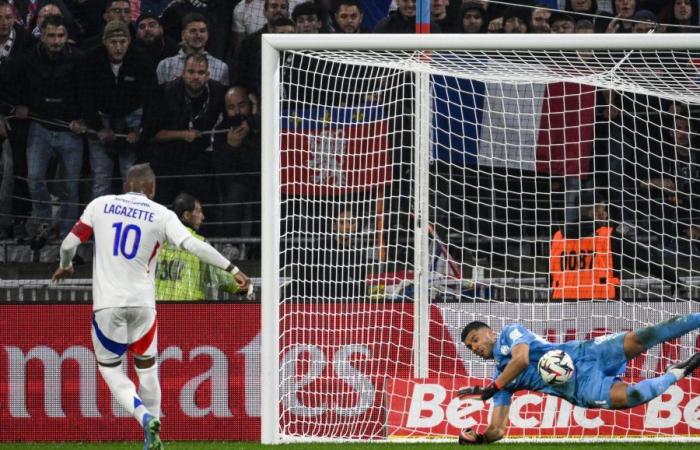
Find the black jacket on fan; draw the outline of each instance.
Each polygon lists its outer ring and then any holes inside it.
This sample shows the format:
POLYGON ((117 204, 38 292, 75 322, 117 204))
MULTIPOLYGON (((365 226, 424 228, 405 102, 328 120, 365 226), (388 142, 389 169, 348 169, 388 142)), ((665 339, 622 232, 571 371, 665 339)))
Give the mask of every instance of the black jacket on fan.
POLYGON ((83 116, 88 126, 98 131, 102 126, 99 113, 107 114, 115 118, 121 118, 153 101, 156 90, 155 70, 151 63, 150 58, 137 49, 130 47, 122 61, 117 75, 115 76, 105 47, 101 45, 86 55, 81 64, 81 102, 83 109, 83 116))
MULTIPOLYGON (((36 114, 46 119, 56 119, 69 122, 81 118, 79 87, 80 74, 78 69, 79 57, 78 51, 67 45, 63 51, 54 56, 49 54, 42 43, 38 43, 34 49, 23 59, 19 82, 20 88, 20 104, 27 106, 31 114, 36 114)), ((44 127, 57 131, 66 131, 66 127, 56 127, 44 124, 44 127)))

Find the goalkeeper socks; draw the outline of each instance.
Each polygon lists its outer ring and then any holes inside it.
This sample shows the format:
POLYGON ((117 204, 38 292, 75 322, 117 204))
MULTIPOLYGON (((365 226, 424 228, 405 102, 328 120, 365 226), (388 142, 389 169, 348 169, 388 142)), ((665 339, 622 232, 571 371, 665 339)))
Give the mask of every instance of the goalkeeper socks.
POLYGON ((665 375, 655 378, 642 381, 634 385, 629 385, 627 389, 627 407, 634 407, 648 402, 657 397, 667 390, 672 385, 678 381, 677 377, 672 373, 667 373, 665 375))
POLYGON ((114 367, 107 367, 98 365, 100 373, 108 386, 112 394, 123 407, 141 423, 144 416, 148 411, 137 394, 135 385, 122 371, 121 365, 114 367))
POLYGON ((660 343, 665 342, 683 335, 693 330, 700 328, 700 313, 693 313, 682 316, 677 316, 654 325, 637 330, 636 334, 639 339, 646 349, 650 348, 660 343))
POLYGON ((158 377, 158 366, 157 363, 150 367, 143 369, 137 367, 135 368, 139 381, 139 394, 143 403, 150 413, 156 418, 160 417, 161 393, 161 389, 158 377))

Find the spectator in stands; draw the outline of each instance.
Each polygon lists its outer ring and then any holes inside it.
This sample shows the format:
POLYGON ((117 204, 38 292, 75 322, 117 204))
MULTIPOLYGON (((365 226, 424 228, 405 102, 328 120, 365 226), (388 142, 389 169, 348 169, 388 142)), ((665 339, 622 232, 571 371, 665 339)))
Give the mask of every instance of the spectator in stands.
POLYGON ((152 62, 155 67, 164 59, 174 56, 178 53, 179 49, 177 43, 163 33, 163 29, 158 18, 151 13, 145 13, 140 15, 136 22, 136 36, 132 46, 144 50, 151 58, 152 62))
POLYGON ((591 20, 585 19, 578 19, 575 25, 575 32, 578 33, 593 33, 595 32, 595 28, 594 24, 591 20))
MULTIPOLYGON (((69 39, 73 39, 78 43, 95 36, 99 35, 103 27, 104 1, 59 0, 57 3, 61 9, 69 27, 69 39), (67 7, 60 6, 65 1, 67 7)), ((132 13, 134 12, 132 7, 132 13)))
POLYGON ((233 87, 227 91, 225 98, 226 118, 222 125, 229 130, 227 134, 218 136, 214 143, 213 164, 213 172, 223 175, 216 176, 216 184, 220 203, 224 204, 221 209, 221 219, 224 223, 221 235, 240 237, 248 237, 259 234, 252 231, 252 221, 260 221, 260 190, 261 152, 260 121, 254 97, 244 87, 233 87))
MULTIPOLYGON (((11 115, 14 107, 19 101, 17 87, 19 82, 20 62, 31 49, 33 42, 31 35, 16 22, 12 6, 8 0, 0 0, 0 122, 3 130, 0 142, 6 152, 3 167, 5 171, 3 178, 4 194, 0 194, 6 202, 11 201, 12 215, 16 217, 12 232, 17 237, 21 237, 24 233, 24 218, 31 214, 31 203, 24 200, 29 198, 28 187, 25 180, 27 176, 26 145, 28 126, 25 120, 5 119, 5 116, 11 115)), ((0 222, 4 223, 0 229, 0 236, 6 236, 10 234, 9 226, 10 216, 6 215, 0 218, 0 222)), ((6 210, 2 213, 8 214, 6 210)))
POLYGON ((82 71, 81 86, 83 117, 88 127, 97 131, 95 135, 89 135, 88 139, 93 190, 93 198, 112 193, 112 177, 116 160, 122 179, 122 183, 126 181, 127 172, 137 160, 137 144, 140 138, 144 105, 152 99, 156 84, 153 67, 148 57, 132 47, 128 26, 120 20, 115 20, 108 23, 103 30, 103 45, 86 55, 82 71))
POLYGON ((334 27, 337 33, 353 34, 354 33, 366 33, 367 31, 362 24, 364 16, 364 12, 358 0, 338 0, 333 16, 335 25, 334 27))
POLYGON ((51 201, 47 185, 49 163, 52 158, 58 158, 62 171, 62 176, 66 179, 60 192, 59 232, 66 235, 78 217, 78 182, 82 165, 82 140, 79 134, 85 129, 80 121, 79 80, 76 52, 67 45, 68 35, 64 20, 59 16, 49 16, 42 22, 40 41, 34 49, 23 61, 19 87, 21 102, 14 113, 22 120, 31 117, 40 118, 42 122, 32 121, 29 130, 27 153, 29 186, 33 205, 33 218, 38 226, 34 231, 45 234, 51 225, 51 201))
POLYGON ((662 259, 653 253, 647 245, 623 237, 617 224, 609 219, 607 204, 602 196, 597 196, 592 190, 581 195, 580 221, 558 229, 554 234, 550 248, 550 262, 551 298, 555 300, 611 300, 620 298, 619 288, 621 280, 632 279, 644 271, 667 282, 671 288, 671 292, 676 292, 678 277, 672 268, 663 264, 662 259))
POLYGON ((438 25, 442 33, 453 33, 458 31, 458 24, 455 23, 454 18, 449 16, 447 9, 450 0, 431 0, 431 18, 434 23, 438 25))
POLYGON ((40 29, 44 19, 48 16, 53 15, 63 16, 63 11, 55 4, 50 2, 45 4, 37 11, 36 16, 33 21, 34 25, 31 29, 32 35, 37 39, 40 37, 41 29, 40 29))
POLYGON ((191 14, 197 14, 204 17, 207 24, 207 31, 209 38, 206 43, 206 50, 215 57, 221 59, 226 57, 230 34, 233 2, 226 0, 178 0, 173 2, 162 12, 161 21, 165 34, 178 42, 181 38, 181 32, 184 28, 184 19, 191 14))
MULTIPOLYGON (((134 30, 130 27, 131 23, 131 8, 129 0, 108 0, 104 6, 102 30, 106 24, 113 21, 119 21, 129 26, 130 38, 132 41, 135 34, 134 30)), ((101 32, 93 37, 83 41, 80 46, 83 51, 90 51, 101 46, 103 41, 103 33, 101 32)))
POLYGON ((609 33, 629 33, 633 31, 633 24, 630 20, 634 15, 638 8, 637 1, 635 0, 614 0, 613 5, 613 12, 614 18, 608 25, 606 32, 609 33))
POLYGON ((651 31, 656 29, 658 25, 658 21, 656 15, 652 11, 641 9, 634 14, 632 18, 635 22, 633 23, 632 30, 633 33, 647 33, 651 31))
POLYGON ((359 238, 358 221, 352 209, 345 205, 340 205, 332 217, 322 219, 319 227, 304 233, 308 237, 313 237, 314 241, 309 245, 305 244, 284 256, 291 258, 289 266, 295 267, 291 277, 292 281, 286 289, 285 296, 300 296, 309 301, 358 301, 367 300, 368 294, 367 275, 373 272, 367 252, 359 238))
POLYGON ((679 26, 671 26, 667 27, 666 32, 674 33, 693 32, 697 32, 699 31, 697 27, 698 23, 698 5, 696 1, 692 0, 675 0, 673 3, 672 9, 668 23, 679 26))
POLYGON ((292 19, 296 25, 296 33, 320 33, 324 22, 324 16, 322 8, 312 1, 307 1, 296 6, 292 13, 292 19))
POLYGON ((465 1, 461 7, 462 27, 462 32, 467 33, 484 33, 486 30, 487 22, 484 9, 479 2, 471 1, 465 1))
MULTIPOLYGON (((224 291, 234 293, 238 292, 239 288, 234 277, 231 272, 212 266, 203 262, 196 256, 188 251, 173 245, 166 240, 159 252, 155 279, 156 295, 157 300, 177 301, 188 300, 215 300, 219 298, 219 292, 224 291)), ((190 194, 181 193, 173 200, 172 209, 193 237, 201 241, 207 241, 198 232, 205 218, 200 201, 190 194)))
MULTIPOLYGON (((245 38, 241 44, 234 59, 233 68, 231 72, 232 80, 231 85, 244 86, 251 92, 259 98, 261 90, 261 41, 263 33, 294 33, 296 29, 295 23, 287 17, 281 16, 270 21, 259 31, 245 38)), ((282 0, 268 0, 268 4, 272 4, 276 1, 282 0)))
POLYGON ((598 10, 597 0, 566 0, 564 10, 569 11, 575 19, 586 18, 592 21, 593 17, 588 16, 575 14, 577 13, 592 14, 596 14, 598 10))
POLYGON ((156 70, 158 83, 161 84, 178 79, 183 73, 184 63, 187 56, 193 54, 200 54, 206 57, 208 61, 208 67, 209 77, 213 80, 225 85, 229 85, 229 72, 228 65, 219 59, 206 52, 205 48, 209 39, 208 22, 205 16, 198 13, 192 13, 183 18, 181 35, 182 41, 182 48, 177 55, 162 60, 158 65, 156 70))
POLYGON ((162 86, 162 96, 154 108, 153 117, 147 117, 147 125, 148 135, 153 135, 153 142, 151 162, 159 176, 157 197, 163 202, 169 202, 180 191, 190 192, 207 204, 212 200, 212 181, 208 175, 211 171, 210 153, 213 138, 202 133, 213 131, 224 112, 224 86, 209 78, 208 63, 209 59, 202 53, 191 53, 185 57, 183 73, 181 77, 162 86))
POLYGON ((667 114, 671 116, 664 127, 664 135, 660 149, 653 147, 648 151, 640 151, 637 155, 637 171, 638 181, 642 194, 642 199, 638 203, 642 216, 642 222, 650 221, 648 228, 651 235, 657 237, 657 246, 664 249, 667 258, 672 261, 683 255, 688 255, 692 247, 689 237, 697 235, 699 230, 691 224, 697 223, 697 214, 700 209, 700 156, 697 150, 697 134, 693 129, 696 124, 691 120, 688 107, 674 104, 669 107, 667 114))
POLYGON ((575 32, 576 23, 573 17, 569 14, 561 12, 554 12, 550 17, 550 27, 552 33, 559 33, 566 34, 575 32))
MULTIPOLYGON (((414 33, 416 26, 416 0, 396 0, 397 10, 392 12, 375 26, 374 33, 414 33)), ((431 33, 440 33, 441 31, 438 25, 431 21, 431 33)))
POLYGON ((271 21, 281 17, 289 17, 289 13, 296 5, 300 4, 304 0, 242 0, 234 7, 230 50, 234 52, 244 39, 260 30, 271 21))
POLYGON ((529 31, 532 33, 550 33, 551 31, 549 21, 552 12, 549 9, 545 8, 543 4, 538 4, 536 8, 532 9, 531 12, 529 24, 529 31))
POLYGON ((518 7, 509 7, 504 12, 503 17, 503 27, 502 29, 503 33, 527 33, 529 20, 527 11, 518 7))

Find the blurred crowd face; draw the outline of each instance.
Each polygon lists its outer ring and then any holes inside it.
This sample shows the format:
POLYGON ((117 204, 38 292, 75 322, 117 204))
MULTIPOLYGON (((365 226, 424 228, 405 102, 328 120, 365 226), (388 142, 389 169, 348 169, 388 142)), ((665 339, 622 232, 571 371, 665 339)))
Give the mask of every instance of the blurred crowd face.
POLYGON ((652 22, 648 22, 644 21, 646 22, 640 22, 634 23, 633 28, 633 32, 636 33, 647 33, 652 30, 655 26, 656 24, 652 22))
POLYGON ((263 13, 269 23, 279 18, 284 17, 289 17, 289 5, 287 0, 267 0, 265 9, 263 13))
POLYGON ((676 0, 674 4, 673 12, 674 16, 677 21, 682 23, 690 21, 692 12, 691 0, 676 0))
POLYGON ((483 16, 482 12, 474 9, 470 9, 464 13, 462 22, 463 24, 463 29, 465 33, 477 33, 481 31, 484 24, 483 16))
POLYGON ((683 117, 676 117, 675 122, 675 126, 674 133, 675 143, 680 146, 688 147, 690 142, 689 135, 689 123, 687 119, 683 117))
POLYGON ((571 21, 567 20, 556 20, 551 26, 551 32, 554 33, 566 34, 575 32, 575 23, 571 21))
POLYGON ((356 5, 340 5, 337 12, 335 14, 335 19, 338 26, 343 33, 354 33, 358 30, 363 19, 363 13, 356 5))
POLYGON ((183 30, 181 34, 182 40, 189 51, 194 52, 203 51, 208 41, 208 30, 206 22, 190 22, 183 30))
POLYGON ((416 17, 416 0, 396 0, 399 13, 400 14, 405 17, 416 17))
POLYGON ((103 16, 105 23, 107 23, 114 20, 118 20, 125 23, 129 23, 130 19, 131 10, 130 5, 128 1, 113 1, 108 7, 105 12, 103 16))
POLYGON ((0 7, 0 42, 3 42, 9 38, 15 22, 15 19, 11 5, 4 5, 0 7))
POLYGON ((531 17, 531 31, 534 33, 550 33, 549 19, 551 15, 551 11, 544 9, 538 8, 533 10, 531 17))
POLYGON ((449 0, 431 0, 431 15, 433 19, 438 20, 445 18, 447 15, 447 7, 449 3, 449 0))
POLYGON ((196 94, 202 91, 209 79, 208 64, 204 61, 197 61, 193 59, 189 59, 186 63, 182 74, 182 78, 186 88, 192 93, 196 94))
POLYGON ((56 54, 62 52, 66 45, 68 39, 68 35, 65 26, 48 25, 41 33, 40 40, 50 54, 56 54))
POLYGON ((46 17, 53 15, 63 16, 61 10, 56 5, 52 4, 48 4, 38 10, 37 17, 36 26, 41 27, 46 17))
POLYGON ((104 43, 109 58, 112 63, 120 63, 124 58, 127 52, 130 42, 129 38, 119 36, 121 37, 112 37, 105 40, 104 43))
POLYGON ((321 20, 314 14, 309 15, 298 15, 296 23, 296 33, 316 33, 320 32, 322 24, 321 20))
POLYGON ((238 116, 249 117, 252 112, 252 107, 251 102, 245 89, 237 88, 231 88, 225 97, 225 105, 227 116, 230 118, 238 116))
POLYGON ((292 34, 296 31, 294 26, 290 25, 284 25, 280 26, 270 26, 268 30, 272 33, 285 34, 292 34))
POLYGON ((589 11, 592 7, 592 0, 571 0, 571 7, 572 11, 579 12, 585 12, 589 11))
POLYGON ((511 17, 504 21, 503 26, 503 33, 527 33, 527 26, 525 22, 521 18, 517 17, 511 17))
POLYGON ((626 18, 631 18, 634 14, 636 10, 636 0, 614 0, 617 13, 619 17, 626 18))
POLYGON ((136 35, 138 39, 149 45, 150 45, 162 39, 163 34, 163 30, 161 26, 157 20, 153 18, 146 18, 141 21, 138 26, 136 35))

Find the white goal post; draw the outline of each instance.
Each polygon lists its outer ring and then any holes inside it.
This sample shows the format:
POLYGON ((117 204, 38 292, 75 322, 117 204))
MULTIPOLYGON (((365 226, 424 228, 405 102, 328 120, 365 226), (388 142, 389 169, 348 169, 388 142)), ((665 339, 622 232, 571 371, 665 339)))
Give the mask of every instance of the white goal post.
MULTIPOLYGON (((460 329, 472 320, 482 320, 497 330, 515 321, 553 340, 583 339, 647 325, 680 313, 699 312, 695 238, 700 232, 693 173, 700 172, 692 147, 696 109, 700 107, 700 37, 688 34, 564 35, 325 35, 268 35, 262 37, 262 214, 261 441, 268 444, 298 441, 351 440, 416 440, 454 437, 456 429, 486 424, 489 406, 452 398, 456 388, 491 377, 492 366, 467 353, 459 341, 460 329), (569 246, 581 224, 602 205, 620 237, 618 247, 611 246, 608 286, 581 286, 575 299, 565 287, 557 291, 553 280, 564 280, 567 252, 557 261, 552 249, 569 246), (674 185, 656 186, 665 179, 674 185)), ((554 398, 528 395, 514 396, 507 439, 631 440, 648 439, 697 440, 700 433, 700 381, 692 378, 650 406, 619 412, 589 412, 554 398)), ((696 333, 646 354, 625 373, 631 380, 654 376, 664 364, 697 351, 696 333)), ((587 263, 582 249, 575 262, 587 263)))

